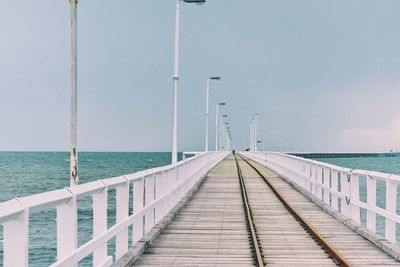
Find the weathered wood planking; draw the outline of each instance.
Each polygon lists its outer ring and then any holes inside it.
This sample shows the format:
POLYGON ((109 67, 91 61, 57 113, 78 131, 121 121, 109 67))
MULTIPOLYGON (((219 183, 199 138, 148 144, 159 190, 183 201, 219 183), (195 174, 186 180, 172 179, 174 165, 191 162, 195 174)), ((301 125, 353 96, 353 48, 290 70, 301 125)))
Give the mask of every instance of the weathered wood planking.
POLYGON ((235 162, 231 157, 212 170, 191 201, 184 207, 174 220, 159 237, 145 252, 134 266, 253 266, 253 262, 245 220, 235 162))

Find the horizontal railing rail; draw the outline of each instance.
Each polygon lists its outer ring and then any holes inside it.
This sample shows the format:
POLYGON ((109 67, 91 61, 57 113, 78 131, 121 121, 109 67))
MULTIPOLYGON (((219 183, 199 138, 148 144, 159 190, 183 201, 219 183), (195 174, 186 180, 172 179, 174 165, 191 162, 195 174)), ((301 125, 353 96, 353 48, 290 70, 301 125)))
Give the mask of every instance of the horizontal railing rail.
POLYGON ((243 152, 244 155, 269 168, 281 175, 287 178, 313 195, 337 212, 352 220, 355 224, 366 228, 376 235, 379 235, 385 238, 391 243, 396 245, 397 239, 397 229, 400 223, 400 217, 397 211, 397 203, 398 187, 400 184, 400 175, 371 171, 345 168, 338 166, 314 160, 307 159, 285 154, 273 152, 243 152), (377 224, 378 220, 385 225, 381 227, 381 233, 378 232, 377 224))
POLYGON ((108 254, 107 245, 110 240, 115 238, 115 260, 119 259, 128 251, 130 242, 133 246, 161 220, 209 170, 218 164, 229 153, 221 152, 200 153, 202 154, 181 161, 176 164, 151 169, 113 178, 104 179, 80 185, 15 199, 0 203, 0 222, 3 226, 3 266, 28 266, 29 244, 29 218, 31 213, 56 209, 56 225, 57 253, 56 262, 50 266, 74 266, 91 254, 93 258, 92 262, 93 266, 110 266, 114 258, 108 254), (92 239, 78 247, 78 230, 77 223, 78 209, 77 200, 86 197, 92 197, 93 227, 92 239), (115 190, 116 216, 116 223, 108 229, 108 194, 109 190, 115 190), (131 203, 134 211, 129 216, 129 207, 131 203), (128 228, 132 226, 132 234, 130 237, 128 228), (131 201, 129 189, 133 195, 131 201))

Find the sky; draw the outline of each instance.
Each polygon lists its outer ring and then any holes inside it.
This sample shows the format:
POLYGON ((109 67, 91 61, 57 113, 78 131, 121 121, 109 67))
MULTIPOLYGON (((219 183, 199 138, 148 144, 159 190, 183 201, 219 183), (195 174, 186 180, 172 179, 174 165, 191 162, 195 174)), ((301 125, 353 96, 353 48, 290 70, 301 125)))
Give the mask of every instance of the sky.
MULTIPOLYGON (((259 113, 258 139, 264 142, 259 146, 267 150, 337 152, 356 152, 400 150, 400 36, 398 32, 400 24, 400 0, 304 0, 300 1, 278 0, 208 0, 204 5, 181 3, 180 77, 178 99, 178 147, 180 151, 204 150, 206 81, 209 76, 220 75, 222 81, 212 81, 210 91, 210 117, 209 148, 215 147, 215 105, 222 100, 227 103, 222 112, 228 116, 234 142, 239 149, 248 146, 250 120, 255 113, 259 113)), ((174 50, 175 0, 117 0, 112 2, 103 0, 80 0, 78 7, 78 151, 170 151, 172 131, 172 85, 174 50)), ((69 149, 70 53, 70 13, 68 0, 14 0, 0 2, 0 150, 9 151, 19 150, 64 151, 69 149)))

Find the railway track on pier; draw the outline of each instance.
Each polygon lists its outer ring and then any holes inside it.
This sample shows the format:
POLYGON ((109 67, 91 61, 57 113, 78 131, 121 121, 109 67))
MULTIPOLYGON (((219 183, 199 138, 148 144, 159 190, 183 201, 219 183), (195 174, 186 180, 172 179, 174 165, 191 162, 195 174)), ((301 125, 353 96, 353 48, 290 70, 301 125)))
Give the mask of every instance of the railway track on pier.
POLYGON ((245 213, 247 226, 255 265, 260 267, 273 265, 282 266, 288 266, 292 265, 301 266, 351 266, 349 262, 326 240, 322 236, 286 199, 272 183, 249 161, 243 157, 235 155, 235 158, 245 213))

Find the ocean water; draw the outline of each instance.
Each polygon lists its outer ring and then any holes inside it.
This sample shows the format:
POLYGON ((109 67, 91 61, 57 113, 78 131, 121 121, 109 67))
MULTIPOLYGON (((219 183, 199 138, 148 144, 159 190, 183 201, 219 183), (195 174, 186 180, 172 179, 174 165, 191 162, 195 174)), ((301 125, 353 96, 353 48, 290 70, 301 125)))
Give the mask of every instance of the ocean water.
MULTIPOLYGON (((64 152, 0 152, 0 202, 10 199, 62 188, 69 185, 69 154, 64 152)), ((80 152, 79 158, 80 184, 100 179, 108 178, 131 173, 150 168, 166 165, 170 163, 170 153, 135 153, 101 152, 80 152)), ((29 237, 29 264, 34 267, 47 266, 56 261, 56 233, 55 210, 43 212, 34 213, 30 216, 29 237)), ((400 157, 386 158, 372 158, 339 158, 315 159, 344 167, 365 169, 400 174, 400 157)), ((92 222, 91 199, 88 197, 78 201, 78 243, 82 244, 92 238, 92 222)), ((109 201, 109 227, 115 223, 115 202, 109 201)), ((380 234, 384 233, 384 221, 377 217, 377 227, 380 234)), ((115 246, 114 239, 108 243, 109 255, 113 254, 115 246)), ((382 184, 378 183, 378 195, 384 196, 385 188, 382 184)), ((91 255, 78 265, 82 266, 90 266, 91 255)), ((2 266, 2 242, 0 242, 0 266, 2 266)), ((380 206, 385 202, 384 197, 377 197, 380 206)), ((114 191, 109 191, 109 200, 113 199, 114 191)), ((361 182, 360 189, 365 191, 365 183, 361 182)), ((365 224, 366 213, 362 214, 362 219, 365 224)), ((2 240, 2 230, 0 226, 0 240, 2 240)), ((365 198, 365 193, 361 193, 361 198, 365 198)), ((132 207, 130 207, 130 215, 132 212, 132 207)))
POLYGON ((316 158, 315 160, 321 161, 343 167, 354 169, 372 170, 387 173, 391 173, 395 174, 400 175, 400 155, 395 157, 366 157, 344 158, 316 158))
MULTIPOLYGON (((0 202, 6 201, 16 197, 20 197, 62 188, 69 186, 69 154, 65 152, 0 152, 0 202)), ((79 168, 80 184, 100 179, 108 178, 136 172, 142 170, 170 164, 171 154, 167 153, 94 152, 80 152, 79 157, 79 168)), ((35 213, 30 216, 29 229, 29 265, 35 267, 47 266, 55 262, 56 252, 56 220, 55 210, 35 213)), ((92 238, 92 222, 91 199, 87 197, 78 201, 78 243, 82 244, 92 238)), ((110 200, 108 209, 109 219, 108 226, 115 224, 115 203, 110 200)), ((90 256, 81 262, 80 266, 90 266, 90 256)), ((2 242, 0 242, 0 266, 2 266, 3 258, 2 242)), ((113 240, 109 244, 109 254, 113 253, 115 244, 113 240)), ((116 192, 112 189, 109 193, 109 200, 113 199, 116 192)), ((0 240, 3 239, 2 227, 0 227, 0 240)), ((180 152, 178 159, 183 158, 180 152)), ((130 215, 132 212, 132 207, 130 207, 130 215)))

